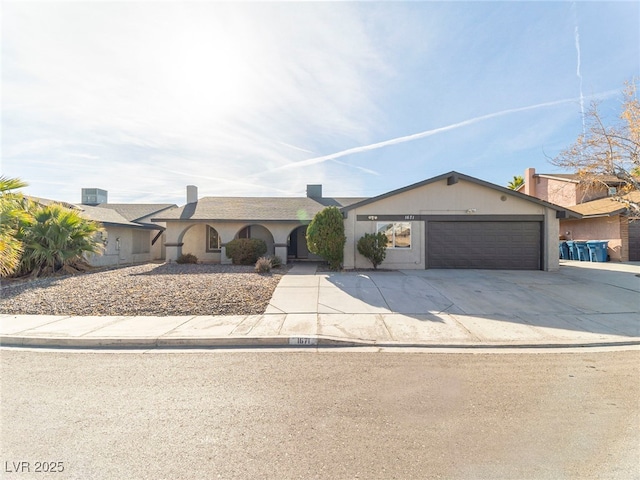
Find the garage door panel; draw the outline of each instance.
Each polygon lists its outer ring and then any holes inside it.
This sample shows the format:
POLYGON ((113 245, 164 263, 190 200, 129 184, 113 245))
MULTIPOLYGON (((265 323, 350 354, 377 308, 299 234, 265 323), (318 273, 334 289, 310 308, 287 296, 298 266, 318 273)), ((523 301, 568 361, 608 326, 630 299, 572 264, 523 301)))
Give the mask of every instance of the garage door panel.
POLYGON ((498 222, 449 221, 445 222, 431 221, 427 223, 427 268, 467 268, 490 269, 520 269, 535 270, 540 269, 541 237, 541 222, 498 222))

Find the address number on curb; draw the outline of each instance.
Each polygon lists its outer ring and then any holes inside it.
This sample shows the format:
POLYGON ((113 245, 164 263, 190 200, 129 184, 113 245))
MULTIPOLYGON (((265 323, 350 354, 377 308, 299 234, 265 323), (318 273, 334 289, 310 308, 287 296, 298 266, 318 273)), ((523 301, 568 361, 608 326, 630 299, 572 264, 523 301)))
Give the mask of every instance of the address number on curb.
POLYGON ((309 337, 290 337, 289 342, 290 345, 316 345, 318 344, 318 340, 317 338, 309 337))

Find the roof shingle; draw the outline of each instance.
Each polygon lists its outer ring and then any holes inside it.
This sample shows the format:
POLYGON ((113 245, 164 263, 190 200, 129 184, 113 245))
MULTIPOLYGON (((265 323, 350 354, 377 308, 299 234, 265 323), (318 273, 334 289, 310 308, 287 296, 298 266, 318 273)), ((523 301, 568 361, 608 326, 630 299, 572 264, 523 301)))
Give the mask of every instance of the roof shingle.
POLYGON ((152 221, 198 220, 202 221, 207 220, 229 221, 233 220, 246 221, 300 221, 311 220, 316 213, 329 206, 343 207, 363 200, 363 198, 324 198, 314 199, 307 197, 203 197, 197 202, 185 205, 181 207, 165 211, 153 217, 152 221))

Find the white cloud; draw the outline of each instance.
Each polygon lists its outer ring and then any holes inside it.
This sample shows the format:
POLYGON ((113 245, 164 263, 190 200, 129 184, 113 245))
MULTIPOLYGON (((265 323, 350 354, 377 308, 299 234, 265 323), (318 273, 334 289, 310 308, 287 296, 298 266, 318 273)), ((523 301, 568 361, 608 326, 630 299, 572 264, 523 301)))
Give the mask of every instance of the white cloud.
MULTIPOLYGON (((358 15, 349 4, 107 3, 8 4, 6 9, 3 86, 5 115, 9 141, 5 138, 7 161, 14 165, 28 158, 45 157, 63 171, 70 157, 102 157, 115 176, 132 161, 132 156, 104 158, 104 145, 114 153, 136 150, 140 158, 156 158, 149 175, 166 178, 162 171, 191 168, 191 172, 239 187, 237 179, 266 167, 273 168, 308 155, 318 141, 340 148, 345 139, 367 141, 377 116, 374 79, 385 74, 384 62, 379 58, 358 15), (11 126, 18 121, 43 126, 31 135, 11 126)), ((126 184, 132 180, 125 177, 118 180, 126 184)), ((247 181, 246 190, 255 187, 247 181)), ((288 185, 294 179, 282 179, 288 185)))
MULTIPOLYGON (((568 145, 576 137, 580 122, 578 102, 542 109, 552 99, 577 97, 575 20, 569 4, 454 2, 128 2, 3 2, 2 59, 3 114, 2 171, 30 182, 35 194, 77 202, 81 186, 107 188, 113 201, 184 201, 184 184, 196 183, 203 195, 303 195, 306 183, 324 183, 327 194, 377 194, 453 168, 485 178, 487 158, 510 179, 513 162, 546 162, 539 152, 550 143, 568 145)), ((628 28, 639 11, 636 3, 580 3, 580 75, 587 93, 616 88, 638 68, 638 29, 628 28)))

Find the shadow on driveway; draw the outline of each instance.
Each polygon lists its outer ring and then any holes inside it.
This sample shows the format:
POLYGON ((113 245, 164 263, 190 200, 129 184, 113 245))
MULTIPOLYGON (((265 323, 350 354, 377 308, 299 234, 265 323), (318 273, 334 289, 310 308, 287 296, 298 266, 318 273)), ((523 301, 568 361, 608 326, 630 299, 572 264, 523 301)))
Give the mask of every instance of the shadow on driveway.
POLYGON ((584 265, 563 264, 558 272, 467 270, 408 270, 389 272, 354 272, 319 275, 318 314, 400 314, 425 322, 442 322, 452 318, 476 336, 490 338, 541 334, 574 339, 583 334, 600 334, 627 337, 640 337, 640 281, 636 274, 640 273, 640 266, 621 264, 589 268, 584 265), (506 330, 504 321, 510 324, 506 330))

